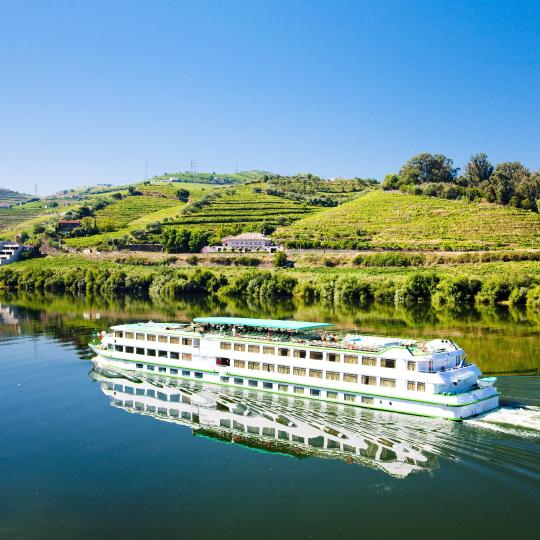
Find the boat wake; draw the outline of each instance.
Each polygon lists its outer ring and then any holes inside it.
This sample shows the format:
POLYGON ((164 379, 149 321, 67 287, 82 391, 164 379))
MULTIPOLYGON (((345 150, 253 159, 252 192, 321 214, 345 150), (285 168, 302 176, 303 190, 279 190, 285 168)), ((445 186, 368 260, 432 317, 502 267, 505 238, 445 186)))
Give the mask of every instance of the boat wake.
POLYGON ((465 420, 464 423, 470 425, 516 436, 532 438, 540 438, 540 407, 529 406, 516 408, 503 407, 495 411, 489 412, 476 418, 465 420))

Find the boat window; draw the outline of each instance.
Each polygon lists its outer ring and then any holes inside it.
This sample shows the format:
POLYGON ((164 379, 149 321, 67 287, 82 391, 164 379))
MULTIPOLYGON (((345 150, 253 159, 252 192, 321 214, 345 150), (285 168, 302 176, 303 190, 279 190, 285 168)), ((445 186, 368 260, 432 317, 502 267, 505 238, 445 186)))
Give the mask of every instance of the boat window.
POLYGON ((414 390, 416 389, 416 385, 415 381, 407 381, 407 390, 415 391, 414 390))
POLYGON ((317 378, 321 379, 323 378, 323 374, 322 370, 316 370, 310 369, 309 372, 309 376, 313 378, 317 378))
POLYGON ((271 389, 273 388, 273 384, 268 382, 263 382, 263 388, 267 389, 271 389))
POLYGON ((126 332, 124 337, 127 339, 134 339, 134 333, 132 332, 126 332))
POLYGON ((289 440, 289 433, 285 431, 281 430, 278 430, 278 439, 287 440, 289 440))
POLYGON ((176 409, 170 409, 169 412, 170 416, 177 417, 179 417, 179 411, 176 409))
POLYGON ((319 351, 310 351, 310 359, 318 360, 322 360, 323 358, 323 352, 319 351))
POLYGON ((136 350, 136 354, 140 355, 144 355, 145 354, 145 350, 146 349, 142 348, 137 347, 136 350))
POLYGON ((358 356, 345 354, 344 357, 344 363, 353 364, 358 364, 358 356))
POLYGON ((170 343, 173 344, 179 344, 180 342, 180 341, 179 337, 177 337, 171 336, 169 339, 170 343))
POLYGON ((331 380, 335 380, 339 381, 340 379, 340 374, 339 372, 335 372, 327 371, 326 374, 326 379, 331 380))
POLYGON ((121 331, 115 331, 114 336, 117 338, 122 338, 123 336, 123 332, 121 331))
POLYGON ((229 381, 229 377, 227 376, 221 376, 220 379, 220 381, 224 383, 228 383, 229 381))
POLYGON ((290 374, 290 367, 288 366, 278 365, 278 373, 285 374, 290 374))
POLYGON ((178 360, 179 358, 179 353, 177 352, 170 352, 170 358, 173 359, 178 360))
POLYGON ((234 346, 234 350, 237 351, 244 352, 245 350, 245 344, 239 343, 235 343, 234 346))
POLYGON ((286 348, 279 348, 278 351, 278 355, 281 356, 286 357, 290 355, 290 349, 286 348))
POLYGON ((356 400, 356 396, 354 395, 348 394, 344 394, 344 400, 350 402, 355 402, 356 400))
POLYGON ((156 335, 151 334, 147 334, 147 341, 155 342, 156 340, 156 335))
POLYGON ((274 355, 275 355, 275 347, 265 346, 263 346, 263 354, 274 355))
POLYGON ((166 351, 159 350, 158 352, 158 356, 162 358, 167 358, 168 356, 168 352, 166 351))
POLYGON ((234 378, 234 383, 236 384, 243 385, 243 379, 241 378, 234 378))
POLYGON ((422 392, 426 390, 425 383, 422 382, 418 382, 417 385, 417 391, 422 391, 422 392))
POLYGON ((273 364, 263 363, 262 366, 262 370, 268 372, 273 372, 275 371, 275 367, 273 364))
POLYGON ((293 355, 296 358, 306 358, 307 352, 306 350, 295 349, 293 355))
POLYGON ((316 389, 310 389, 310 395, 313 396, 320 396, 320 390, 316 389))
POLYGON ((260 363, 256 362, 255 362, 250 361, 249 363, 248 361, 248 369, 253 370, 260 370, 260 363))
POLYGON ((305 443, 305 438, 297 435, 292 434, 292 439, 294 442, 305 443))
POLYGON ((133 387, 127 386, 126 387, 125 385, 124 390, 125 393, 133 395, 134 394, 134 390, 133 387))
POLYGON ((152 365, 147 365, 147 370, 150 371, 154 371, 155 369, 156 368, 152 365))
POLYGON ((333 399, 337 400, 338 398, 338 393, 336 392, 327 391, 326 395, 328 399, 333 399))
POLYGON ((305 390, 303 387, 299 387, 295 386, 294 389, 294 393, 299 394, 304 394, 304 390, 305 390))
POLYGON ((415 371, 416 369, 416 362, 412 361, 408 361, 407 364, 407 369, 410 371, 415 371))
POLYGON ((192 359, 192 354, 190 353, 182 353, 182 360, 191 361, 192 359))
POLYGON ((383 359, 385 358, 381 359, 381 367, 386 368, 394 368, 396 367, 396 363, 395 359, 383 359))
POLYGON ((327 361, 334 362, 339 362, 339 354, 335 353, 329 353, 331 352, 327 353, 327 361))
POLYGON ((254 434, 259 435, 260 429, 256 426, 249 426, 248 424, 247 428, 247 432, 251 434, 254 434))
POLYGON ((107 348, 109 350, 113 350, 114 348, 113 344, 109 344, 107 348))
POLYGON ((192 339, 190 338, 182 338, 182 345, 188 346, 192 346, 192 339))
POLYGON ((130 346, 126 346, 125 348, 125 352, 128 353, 133 354, 134 352, 134 348, 130 346))
POLYGON ((136 366, 137 369, 142 369, 144 368, 144 364, 140 363, 137 363, 136 366))
POLYGON ((182 376, 190 376, 191 374, 192 373, 188 370, 182 370, 182 376))
POLYGON ((300 368, 296 367, 294 368, 293 369, 293 375, 300 376, 306 376, 306 374, 307 370, 304 368, 300 368))
POLYGON ((120 345, 116 345, 115 348, 115 350, 119 352, 123 352, 124 347, 120 345))
POLYGON ((361 379, 362 384, 367 385, 375 385, 377 384, 376 377, 370 376, 362 376, 362 381, 361 379))
POLYGON ((265 427, 264 428, 263 426, 262 431, 263 436, 266 436, 275 437, 275 428, 265 427))
POLYGON ((234 360, 234 367, 237 368, 245 368, 245 361, 241 360, 234 360))
POLYGON ((199 372, 195 372, 194 374, 195 378, 202 379, 203 377, 203 373, 199 372))
POLYGON ((166 373, 166 368, 164 367, 159 367, 159 372, 162 373, 166 373))
POLYGON ((170 374, 173 375, 177 375, 178 373, 178 369, 174 368, 170 368, 170 374))
POLYGON ((288 392, 289 388, 288 385, 279 384, 278 387, 278 391, 283 392, 288 392))
POLYGON ((394 388, 396 385, 396 379, 382 378, 380 380, 380 385, 383 387, 387 387, 394 388))
POLYGON ((249 386, 256 387, 258 386, 258 381, 254 380, 249 380, 248 382, 249 386))
POLYGON ((145 334, 143 333, 136 333, 136 339, 139 340, 145 340, 145 334))
POLYGON ((229 342, 221 342, 220 345, 220 349, 225 350, 231 350, 231 343, 229 342))
POLYGON ((377 358, 373 357, 363 356, 362 359, 362 365, 366 366, 370 366, 374 367, 377 366, 377 358))
POLYGON ((363 396, 361 397, 361 401, 364 405, 365 404, 373 405, 374 403, 374 398, 365 396, 363 396))
POLYGON ((145 395, 145 389, 143 388, 136 388, 135 392, 137 396, 145 395))
POLYGON ((163 335, 159 335, 158 337, 158 341, 161 343, 168 343, 168 336, 163 335))
POLYGON ((156 350, 154 349, 147 349, 147 354, 148 356, 152 356, 155 357, 156 355, 156 350))
POLYGON ((354 374, 345 374, 347 373, 343 374, 343 381, 346 382, 353 383, 357 383, 358 381, 358 375, 354 374))
POLYGON ((260 353, 260 346, 258 345, 248 345, 248 352, 253 353, 260 353))

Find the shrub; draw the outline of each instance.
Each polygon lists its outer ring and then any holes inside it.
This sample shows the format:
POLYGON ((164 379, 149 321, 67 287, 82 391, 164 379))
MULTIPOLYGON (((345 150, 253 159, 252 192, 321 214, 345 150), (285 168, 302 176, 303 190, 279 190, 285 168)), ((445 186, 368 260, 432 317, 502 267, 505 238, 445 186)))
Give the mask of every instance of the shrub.
POLYGON ((237 266, 248 266, 255 267, 260 265, 262 261, 259 258, 247 256, 239 256, 234 259, 234 265, 237 266))
POLYGON ((273 263, 275 267, 284 267, 288 266, 288 261, 286 253, 282 251, 277 251, 274 256, 273 263))
POLYGON ((396 301, 408 305, 418 303, 427 303, 431 301, 431 297, 440 279, 438 276, 432 273, 417 273, 407 278, 402 289, 396 292, 396 301))
POLYGON ((186 258, 187 265, 196 266, 198 263, 198 257, 195 255, 191 255, 186 258))

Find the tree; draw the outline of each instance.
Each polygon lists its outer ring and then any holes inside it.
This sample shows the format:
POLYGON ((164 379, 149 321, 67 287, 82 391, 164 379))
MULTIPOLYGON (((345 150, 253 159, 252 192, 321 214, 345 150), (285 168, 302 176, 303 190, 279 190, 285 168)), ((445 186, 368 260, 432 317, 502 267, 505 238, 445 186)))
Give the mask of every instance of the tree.
MULTIPOLYGON (((508 205, 516 193, 518 185, 523 182, 527 183, 531 174, 529 170, 523 166, 520 162, 505 162, 496 165, 495 170, 487 182, 483 183, 483 187, 489 200, 504 205, 508 205)), ((520 198, 515 198, 516 206, 519 206, 520 198)))
POLYGON ((494 169, 493 165, 489 161, 485 153, 479 153, 471 156, 469 161, 466 166, 464 176, 467 185, 473 187, 477 187, 482 184, 489 181, 490 178, 493 173, 494 169))
POLYGON ((118 192, 117 193, 113 193, 112 196, 113 199, 118 200, 122 199, 122 194, 118 192))
POLYGON ((137 196, 142 195, 142 192, 138 191, 134 186, 129 186, 128 188, 128 192, 130 196, 137 196))
POLYGON ((181 188, 176 191, 176 198, 181 201, 183 202, 187 202, 189 198, 190 192, 186 189, 181 188))
POLYGON ((453 161, 441 154, 420 153, 416 155, 404 164, 399 174, 402 178, 404 184, 420 184, 430 182, 454 182, 459 169, 453 167, 453 161))
POLYGON ((521 177, 519 182, 516 187, 516 191, 517 195, 520 199, 521 204, 519 205, 523 208, 532 210, 538 213, 538 202, 540 199, 540 171, 536 171, 535 173, 524 175, 521 177))
POLYGON ((386 175, 382 183, 383 190, 398 190, 402 182, 402 178, 398 175, 394 173, 386 175))
POLYGON ((275 267, 284 267, 288 266, 288 261, 286 253, 282 251, 277 251, 274 256, 274 258, 273 263, 275 267))

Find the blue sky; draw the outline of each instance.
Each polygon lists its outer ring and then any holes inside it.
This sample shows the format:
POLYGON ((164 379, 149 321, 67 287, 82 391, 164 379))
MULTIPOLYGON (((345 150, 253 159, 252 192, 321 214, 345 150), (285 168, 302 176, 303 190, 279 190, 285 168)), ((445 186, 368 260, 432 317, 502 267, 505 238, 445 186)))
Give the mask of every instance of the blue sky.
POLYGON ((236 159, 240 170, 261 169, 285 174, 309 171, 324 176, 382 177, 419 151, 443 152, 462 167, 471 153, 485 150, 493 161, 520 160, 533 169, 540 168, 540 1, 469 2, 449 1, 222 1, 46 1, 0 0, 0 186, 32 193, 36 181, 40 194, 78 185, 106 182, 117 183, 143 179, 146 160, 150 174, 187 169, 195 157, 200 171, 233 171, 236 159))

